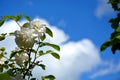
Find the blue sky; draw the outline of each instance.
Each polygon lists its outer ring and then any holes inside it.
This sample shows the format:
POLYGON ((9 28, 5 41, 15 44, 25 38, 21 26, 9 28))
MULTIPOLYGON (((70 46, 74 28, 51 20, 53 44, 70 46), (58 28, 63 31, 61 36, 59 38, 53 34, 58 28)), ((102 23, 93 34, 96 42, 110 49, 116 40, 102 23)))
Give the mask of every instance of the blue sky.
MULTIPOLYGON (((6 0, 1 0, 0 5, 0 16, 7 15, 15 15, 21 13, 30 16, 32 19, 37 18, 43 19, 47 21, 49 25, 55 26, 56 27, 52 30, 60 30, 64 33, 61 33, 69 36, 69 38, 66 43, 67 43, 66 45, 62 45, 62 47, 67 45, 68 44, 71 46, 71 44, 76 44, 80 42, 80 44, 82 44, 82 40, 87 39, 91 40, 90 44, 93 44, 96 49, 97 47, 98 53, 98 55, 100 59, 101 64, 92 64, 96 66, 94 67, 92 67, 89 71, 88 67, 86 70, 81 70, 79 75, 79 79, 75 79, 78 80, 116 80, 119 78, 120 70, 120 61, 119 59, 120 55, 118 51, 114 56, 109 48, 107 50, 103 52, 99 52, 99 50, 98 50, 103 42, 108 39, 109 39, 109 36, 112 31, 108 22, 109 19, 115 16, 110 6, 106 4, 107 0, 63 0, 33 0, 35 1, 29 0, 12 0, 4 1, 6 0), (105 72, 106 70, 106 73, 103 73, 105 72)), ((81 60, 90 60, 86 57, 83 58, 86 58, 81 60)), ((60 78, 64 80, 68 79, 67 77, 66 79, 60 78)), ((89 55, 94 55, 90 52, 91 54, 89 55)), ((94 58, 93 61, 95 60, 94 58)))

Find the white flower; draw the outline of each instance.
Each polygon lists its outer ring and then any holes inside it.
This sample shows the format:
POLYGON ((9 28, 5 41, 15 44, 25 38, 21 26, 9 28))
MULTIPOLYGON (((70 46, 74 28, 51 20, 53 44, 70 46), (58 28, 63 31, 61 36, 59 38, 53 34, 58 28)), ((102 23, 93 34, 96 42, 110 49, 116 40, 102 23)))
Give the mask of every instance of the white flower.
POLYGON ((5 57, 1 57, 3 58, 0 58, 0 64, 4 64, 4 63, 7 59, 5 57))
POLYGON ((23 48, 31 48, 34 44, 34 39, 35 37, 33 35, 34 30, 27 28, 21 28, 21 31, 15 31, 15 37, 16 35, 15 41, 18 46, 18 47, 23 48))
POLYGON ((7 59, 2 55, 4 54, 1 50, 0 52, 0 64, 4 64, 4 63, 7 59))
POLYGON ((35 20, 31 21, 28 27, 28 28, 33 29, 34 29, 33 36, 34 34, 37 38, 37 36, 42 36, 43 34, 46 30, 45 26, 47 25, 38 19, 33 19, 35 20))
POLYGON ((18 65, 21 66, 23 65, 24 61, 28 60, 29 57, 28 57, 27 53, 22 53, 18 54, 18 52, 15 56, 15 60, 18 65))

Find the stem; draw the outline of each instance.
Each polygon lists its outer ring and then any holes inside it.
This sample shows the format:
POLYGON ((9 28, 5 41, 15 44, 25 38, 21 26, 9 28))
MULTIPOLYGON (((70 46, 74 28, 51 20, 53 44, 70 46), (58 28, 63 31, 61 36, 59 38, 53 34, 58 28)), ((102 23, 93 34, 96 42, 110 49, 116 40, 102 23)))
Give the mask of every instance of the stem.
POLYGON ((16 21, 15 21, 20 28, 21 28, 21 25, 16 21))
MULTIPOLYGON (((30 69, 31 66, 30 61, 31 51, 32 47, 28 53, 28 58, 29 56, 28 60, 29 58, 28 62, 28 66, 27 70, 24 75, 23 78, 25 78, 30 69)), ((28 79, 29 80, 29 76, 28 79)))
MULTIPOLYGON (((31 52, 32 48, 31 48, 29 53, 28 54, 29 59, 28 63, 28 67, 26 72, 23 77, 24 78, 25 78, 27 74, 30 70, 30 67, 33 66, 37 58, 37 53, 40 47, 40 44, 39 44, 36 50, 36 51, 33 62, 30 64, 31 58, 30 60, 31 52)), ((28 80, 30 79, 30 76, 28 76, 28 80)), ((38 38, 39 42, 40 42, 39 36, 38 38)))

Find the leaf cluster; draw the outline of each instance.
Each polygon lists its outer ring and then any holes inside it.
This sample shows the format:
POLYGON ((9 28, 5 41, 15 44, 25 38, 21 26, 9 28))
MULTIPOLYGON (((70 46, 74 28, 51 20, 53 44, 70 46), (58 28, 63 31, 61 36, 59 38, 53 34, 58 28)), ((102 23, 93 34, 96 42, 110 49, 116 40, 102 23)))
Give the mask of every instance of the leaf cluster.
POLYGON ((120 0, 109 0, 109 2, 112 6, 112 8, 116 11, 117 17, 115 18, 110 19, 109 22, 111 25, 111 29, 112 27, 113 31, 110 36, 110 39, 104 42, 101 47, 101 51, 103 51, 107 49, 109 47, 111 47, 111 49, 114 55, 116 51, 119 50, 120 50, 120 11, 119 13, 120 9, 120 0))

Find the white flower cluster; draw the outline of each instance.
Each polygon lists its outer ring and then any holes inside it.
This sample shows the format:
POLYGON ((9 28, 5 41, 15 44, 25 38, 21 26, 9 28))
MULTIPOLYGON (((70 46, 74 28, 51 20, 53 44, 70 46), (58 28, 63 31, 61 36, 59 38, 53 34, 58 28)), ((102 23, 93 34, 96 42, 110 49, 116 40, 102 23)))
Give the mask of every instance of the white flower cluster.
POLYGON ((1 50, 0 52, 0 64, 4 64, 4 63, 7 59, 3 56, 3 52, 1 50))
MULTIPOLYGON (((43 32, 44 34, 46 30, 45 26, 46 27, 45 23, 44 23, 38 19, 35 19, 29 23, 28 24, 26 27, 21 27, 20 31, 18 31, 18 30, 14 32, 16 39, 15 37, 15 41, 18 47, 19 48, 15 50, 17 51, 21 48, 32 48, 34 44, 36 38, 42 36, 43 34, 43 32)), ((24 52, 19 54, 18 52, 15 56, 14 55, 16 63, 20 66, 23 65, 24 61, 28 60, 28 58, 29 58, 27 53, 24 52)))
POLYGON ((15 56, 15 60, 16 62, 19 66, 23 66, 22 65, 26 60, 28 60, 29 57, 28 57, 27 53, 20 53, 22 54, 16 54, 15 56))
POLYGON ((5 57, 1 57, 0 60, 0 64, 4 64, 4 63, 7 59, 5 57))
POLYGON ((43 34, 46 30, 45 26, 46 26, 43 22, 38 19, 35 19, 29 23, 28 26, 23 28, 23 26, 20 31, 16 30, 18 31, 15 31, 15 37, 16 35, 15 41, 18 46, 18 47, 23 48, 31 48, 34 44, 35 38, 42 36, 43 34))

